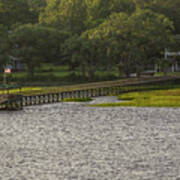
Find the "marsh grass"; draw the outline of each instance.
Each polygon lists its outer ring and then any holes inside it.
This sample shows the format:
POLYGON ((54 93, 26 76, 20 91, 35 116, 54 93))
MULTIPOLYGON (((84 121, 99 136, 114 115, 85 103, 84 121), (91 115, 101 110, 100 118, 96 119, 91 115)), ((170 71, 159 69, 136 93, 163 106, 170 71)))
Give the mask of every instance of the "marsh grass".
POLYGON ((62 102, 88 102, 93 100, 90 98, 66 98, 62 100, 64 101, 62 102))
POLYGON ((118 97, 119 100, 123 100, 123 102, 114 103, 110 103, 98 104, 92 106, 100 107, 119 106, 126 106, 145 107, 180 107, 180 88, 176 88, 178 89, 159 90, 147 91, 139 92, 135 92, 123 94, 118 97))

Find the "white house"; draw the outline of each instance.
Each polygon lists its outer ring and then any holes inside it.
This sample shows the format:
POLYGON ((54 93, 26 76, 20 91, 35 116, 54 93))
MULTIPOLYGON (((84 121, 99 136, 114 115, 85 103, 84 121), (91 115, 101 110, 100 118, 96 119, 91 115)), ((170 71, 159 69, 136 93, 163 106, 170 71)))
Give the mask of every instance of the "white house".
POLYGON ((165 54, 164 52, 165 59, 170 59, 172 61, 173 60, 171 68, 171 70, 169 71, 174 72, 179 72, 180 70, 180 62, 178 58, 176 57, 180 56, 180 51, 175 52, 171 52, 166 49, 165 50, 165 54))
MULTIPOLYGON (((180 48, 179 51, 170 51, 167 47, 164 52, 164 58, 170 61, 171 61, 172 64, 171 67, 168 68, 168 71, 171 72, 180 72, 180 48)), ((161 69, 160 65, 156 64, 155 65, 155 70, 156 72, 161 71, 161 69)), ((175 38, 175 40, 180 40, 180 35, 176 35, 175 38)))

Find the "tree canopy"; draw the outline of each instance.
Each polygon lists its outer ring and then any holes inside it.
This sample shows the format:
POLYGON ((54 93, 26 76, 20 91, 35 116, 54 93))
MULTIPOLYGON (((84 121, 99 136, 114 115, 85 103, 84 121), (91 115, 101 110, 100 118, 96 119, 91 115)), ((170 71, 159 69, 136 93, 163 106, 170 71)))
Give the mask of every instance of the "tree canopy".
POLYGON ((115 64, 119 66, 119 68, 127 74, 132 71, 136 71, 140 70, 146 66, 144 65, 149 63, 147 62, 151 62, 149 57, 153 57, 164 50, 165 47, 168 47, 169 44, 173 42, 171 31, 173 28, 172 22, 168 20, 165 16, 153 12, 149 10, 138 10, 130 16, 125 13, 114 13, 106 20, 101 25, 94 29, 89 31, 89 39, 100 39, 103 41, 108 42, 108 53, 110 58, 115 61, 115 64))
POLYGON ((58 61, 58 60, 60 56, 60 52, 61 44, 65 41, 68 36, 69 35, 65 32, 61 32, 53 28, 47 27, 46 27, 39 25, 26 24, 19 27, 9 35, 11 46, 12 48, 11 53, 20 59, 27 64, 30 75, 33 76, 34 70, 37 66, 39 66, 42 62, 51 61, 58 61))
POLYGON ((179 48, 179 43, 173 43, 173 36, 180 33, 180 0, 171 1, 167 0, 153 0, 149 1, 139 0, 52 0, 0 0, 0 26, 1 40, 0 44, 1 50, 0 64, 2 65, 6 58, 4 55, 9 55, 13 54, 26 63, 30 73, 33 74, 34 68, 43 62, 48 62, 55 63, 60 62, 69 65, 70 69, 81 68, 83 76, 87 74, 91 77, 93 77, 97 69, 102 69, 102 67, 118 67, 119 71, 128 75, 129 73, 142 71, 148 64, 152 64, 155 59, 162 56, 165 47, 179 48))
POLYGON ((6 28, 2 25, 0 25, 0 38, 1 36, 0 43, 0 66, 1 64, 0 68, 0 72, 3 68, 3 67, 6 63, 8 59, 9 44, 8 37, 8 32, 7 28, 6 28))
POLYGON ((0 0, 0 24, 2 24, 10 29, 12 29, 12 26, 16 24, 34 23, 38 21, 38 15, 32 10, 31 10, 27 0, 0 0))

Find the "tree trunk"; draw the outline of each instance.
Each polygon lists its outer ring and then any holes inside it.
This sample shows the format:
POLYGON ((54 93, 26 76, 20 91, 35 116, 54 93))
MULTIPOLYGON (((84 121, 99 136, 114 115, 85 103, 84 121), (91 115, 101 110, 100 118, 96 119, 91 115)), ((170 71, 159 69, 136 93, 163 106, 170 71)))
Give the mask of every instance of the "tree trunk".
POLYGON ((120 65, 119 67, 118 65, 118 72, 119 78, 120 78, 122 74, 121 69, 120 65))
POLYGON ((34 77, 34 66, 30 64, 28 64, 28 71, 31 78, 34 77))
POLYGON ((140 77, 141 75, 141 73, 139 71, 137 74, 137 77, 140 77))
POLYGON ((77 66, 76 63, 69 63, 69 71, 74 71, 77 66))
POLYGON ((83 78, 85 79, 86 75, 86 68, 85 64, 82 64, 81 69, 83 78))
POLYGON ((130 74, 129 73, 125 73, 126 77, 129 78, 130 76, 130 74))
POLYGON ((95 68, 92 66, 90 66, 89 69, 89 80, 93 80, 94 78, 95 72, 95 68))

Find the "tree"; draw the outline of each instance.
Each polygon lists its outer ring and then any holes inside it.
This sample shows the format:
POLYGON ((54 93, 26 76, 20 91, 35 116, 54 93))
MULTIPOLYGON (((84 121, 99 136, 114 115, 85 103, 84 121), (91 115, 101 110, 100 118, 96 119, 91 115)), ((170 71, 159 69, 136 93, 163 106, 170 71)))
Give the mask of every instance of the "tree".
POLYGON ((101 41, 98 39, 89 39, 86 32, 80 36, 74 36, 66 41, 64 45, 64 52, 67 56, 68 54, 68 60, 69 65, 75 65, 76 67, 80 67, 83 77, 85 77, 87 71, 89 79, 92 80, 94 77, 95 73, 100 65, 102 65, 103 56, 104 56, 102 49, 102 41, 101 41))
POLYGON ((4 65, 6 65, 8 58, 9 47, 8 44, 8 32, 7 28, 6 28, 2 25, 0 25, 0 38, 1 36, 0 43, 0 71, 4 70, 3 69, 4 65))
POLYGON ((135 12, 136 8, 135 3, 131 0, 113 0, 112 2, 111 9, 111 13, 115 12, 118 13, 123 12, 129 14, 133 14, 131 13, 135 12))
MULTIPOLYGON (((67 39, 61 49, 62 53, 63 51, 64 58, 63 58, 65 65, 66 63, 69 67, 69 70, 72 71, 76 70, 74 69, 80 66, 80 64, 83 64, 83 57, 80 50, 81 50, 81 43, 82 45, 80 37, 78 35, 74 35, 67 39)), ((83 69, 82 74, 84 78, 85 76, 85 72, 83 69)))
POLYGON ((62 28, 73 33, 73 34, 77 34, 79 35, 85 31, 92 28, 96 27, 100 24, 113 12, 125 12, 131 14, 134 10, 135 12, 135 4, 130 0, 111 0, 113 1, 105 0, 54 0, 50 1, 47 1, 47 5, 45 9, 45 11, 40 14, 40 22, 43 23, 62 29, 62 28))
POLYGON ((124 13, 113 13, 106 21, 89 33, 89 38, 98 38, 109 42, 108 51, 108 55, 119 68, 119 70, 123 71, 127 76, 132 72, 136 71, 137 72, 142 71, 149 62, 149 56, 151 53, 151 57, 160 52, 171 43, 173 38, 172 33, 173 26, 171 22, 164 16, 153 12, 149 10, 143 10, 139 9, 134 13, 130 16, 124 13))
POLYGON ((29 22, 33 23, 38 23, 39 21, 39 16, 40 12, 42 12, 45 8, 47 4, 46 5, 46 0, 27 0, 28 6, 29 6, 29 10, 31 14, 32 20, 27 23, 31 23, 29 22))
POLYGON ((33 23, 36 21, 36 18, 34 18, 34 15, 32 11, 30 11, 30 8, 28 4, 27 0, 0 0, 0 24, 2 24, 10 29, 11 29, 14 24, 18 24, 33 23))
POLYGON ((135 11, 135 4, 130 0, 110 0, 112 1, 106 0, 88 0, 86 1, 87 5, 87 19, 86 21, 88 29, 96 27, 102 23, 113 13, 115 12, 119 13, 120 12, 124 12, 130 14, 135 11))
POLYGON ((86 69, 88 73, 89 79, 92 80, 94 78, 95 74, 95 73, 102 64, 103 66, 103 63, 102 63, 104 59, 103 58, 105 54, 104 55, 105 50, 103 42, 100 39, 96 38, 91 39, 87 36, 87 32, 86 32, 82 34, 81 39, 82 44, 81 45, 80 52, 82 56, 82 63, 81 61, 82 68, 86 69))
POLYGON ((178 0, 168 1, 170 0, 150 0, 146 1, 142 0, 134 0, 134 4, 135 3, 137 8, 145 9, 149 9, 153 11, 154 12, 165 15, 167 17, 173 22, 175 28, 174 31, 175 34, 179 34, 180 30, 180 1, 178 0))
POLYGON ((173 23, 175 28, 174 31, 175 34, 179 34, 180 32, 180 1, 178 0, 174 0, 171 2, 168 0, 166 0, 162 1, 164 0, 158 1, 156 0, 156 4, 155 2, 153 6, 151 6, 151 9, 155 12, 157 12, 163 14, 170 19, 173 23))
POLYGON ((55 0, 53 1, 48 1, 47 7, 46 7, 45 11, 41 14, 40 18, 40 22, 44 24, 51 25, 59 29, 61 29, 65 30, 74 34, 80 34, 85 30, 86 10, 86 5, 84 0, 63 0, 59 1, 55 0))
POLYGON ((46 0, 28 0, 29 8, 30 6, 31 10, 35 10, 38 11, 43 10, 46 6, 47 5, 46 0))
POLYGON ((14 30, 12 34, 10 34, 10 40, 12 49, 13 47, 12 53, 17 57, 27 64, 29 74, 32 76, 34 75, 34 69, 42 63, 42 62, 49 61, 53 62, 59 60, 60 54, 60 48, 61 46, 64 42, 68 35, 64 32, 61 32, 52 28, 45 27, 38 25, 27 24, 25 25, 19 26, 18 28, 14 30))

